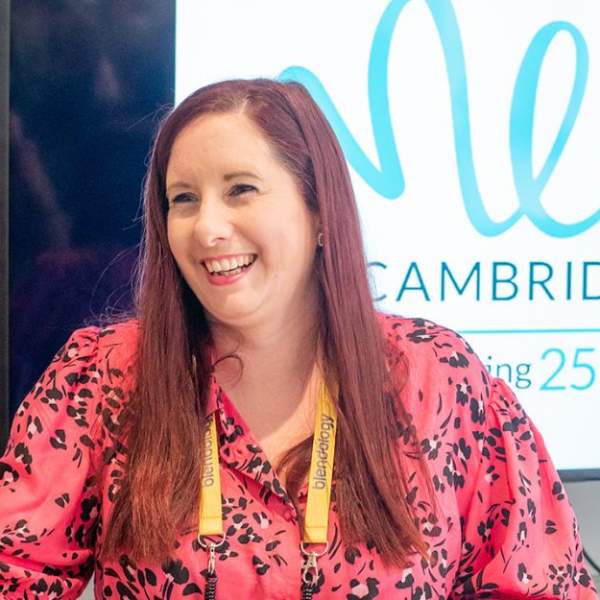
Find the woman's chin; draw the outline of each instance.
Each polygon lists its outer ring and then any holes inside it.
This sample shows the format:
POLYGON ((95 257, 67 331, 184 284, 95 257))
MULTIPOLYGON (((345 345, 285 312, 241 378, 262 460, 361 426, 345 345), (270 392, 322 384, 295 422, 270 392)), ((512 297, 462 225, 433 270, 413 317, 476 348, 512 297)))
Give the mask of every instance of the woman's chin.
POLYGON ((238 327, 249 326, 256 324, 261 319, 261 314, 260 307, 253 307, 249 305, 248 301, 243 302, 231 301, 224 306, 219 306, 213 311, 208 310, 211 316, 210 320, 227 325, 238 327))

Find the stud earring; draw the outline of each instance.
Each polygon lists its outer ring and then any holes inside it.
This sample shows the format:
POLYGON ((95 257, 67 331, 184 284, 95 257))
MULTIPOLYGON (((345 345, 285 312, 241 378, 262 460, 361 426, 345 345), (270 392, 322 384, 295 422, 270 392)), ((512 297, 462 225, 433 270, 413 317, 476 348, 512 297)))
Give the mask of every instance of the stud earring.
POLYGON ((323 236, 323 232, 319 232, 317 236, 317 245, 321 247, 325 246, 324 245, 323 236))

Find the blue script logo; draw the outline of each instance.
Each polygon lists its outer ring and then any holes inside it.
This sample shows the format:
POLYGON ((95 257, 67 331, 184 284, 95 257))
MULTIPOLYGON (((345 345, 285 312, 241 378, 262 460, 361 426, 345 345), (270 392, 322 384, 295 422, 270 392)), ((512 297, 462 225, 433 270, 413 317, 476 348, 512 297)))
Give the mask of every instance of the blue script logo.
MULTIPOLYGON (((529 45, 520 67, 513 94, 510 118, 510 147, 513 177, 519 203, 517 210, 505 221, 492 220, 483 204, 473 160, 465 61, 460 31, 451 0, 425 0, 437 28, 444 55, 450 94, 456 158, 464 205, 469 219, 479 233, 486 236, 497 236, 509 229, 525 214, 540 231, 551 236, 565 238, 575 236, 587 230, 600 221, 600 209, 587 218, 575 223, 566 224, 553 219, 545 210, 541 202, 541 195, 557 165, 576 121, 585 92, 589 67, 587 44, 581 32, 569 22, 558 21, 547 24, 538 31, 529 45), (554 142, 539 174, 533 172, 532 151, 533 126, 536 95, 543 61, 550 45, 556 35, 563 31, 569 34, 575 44, 576 54, 576 67, 569 103, 554 142)), ((348 161, 372 189, 387 199, 396 199, 404 193, 405 182, 391 126, 387 76, 390 46, 395 26, 402 10, 410 0, 392 0, 379 21, 372 43, 368 74, 368 97, 379 168, 368 158, 350 131, 320 80, 309 69, 299 66, 289 67, 280 74, 280 79, 297 81, 305 85, 322 109, 339 139, 348 161)))

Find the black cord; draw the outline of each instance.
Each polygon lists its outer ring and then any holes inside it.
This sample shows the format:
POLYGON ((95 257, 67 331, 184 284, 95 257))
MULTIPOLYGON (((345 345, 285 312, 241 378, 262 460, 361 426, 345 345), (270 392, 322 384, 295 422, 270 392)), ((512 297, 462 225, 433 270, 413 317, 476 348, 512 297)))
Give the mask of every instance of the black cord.
POLYGON ((588 562, 596 572, 600 575, 600 567, 590 556, 586 551, 584 547, 583 549, 583 554, 586 559, 588 562))

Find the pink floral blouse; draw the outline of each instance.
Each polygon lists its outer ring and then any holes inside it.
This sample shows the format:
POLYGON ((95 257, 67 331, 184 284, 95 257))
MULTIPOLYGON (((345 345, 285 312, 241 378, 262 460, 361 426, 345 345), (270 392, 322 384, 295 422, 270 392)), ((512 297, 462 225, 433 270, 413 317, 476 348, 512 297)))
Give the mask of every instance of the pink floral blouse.
MULTIPOLYGON (((543 440, 504 380, 492 379, 469 345, 457 334, 430 321, 379 314, 382 329, 408 358, 409 376, 403 400, 420 439, 439 505, 436 519, 418 469, 408 473, 411 489, 407 497, 431 550, 429 562, 417 556, 410 569, 383 569, 377 550, 367 545, 346 546, 341 542, 335 505, 331 507, 329 551, 318 561, 321 573, 315 598, 374 599, 551 598, 591 600, 598 597, 583 561, 577 523, 564 489, 544 447, 543 440)), ((7 450, 0 463, 0 596, 4 598, 77 598, 93 573, 96 598, 203 598, 207 557, 192 533, 179 539, 170 561, 163 564, 136 563, 125 554, 109 564, 96 560, 123 468, 123 448, 114 437, 115 422, 132 386, 131 367, 136 348, 137 324, 134 320, 107 328, 89 327, 75 331, 23 401, 14 421, 7 450)), ((300 534, 294 506, 246 424, 213 377, 208 412, 217 411, 226 544, 217 549, 218 598, 300 599, 301 573, 300 534)))

